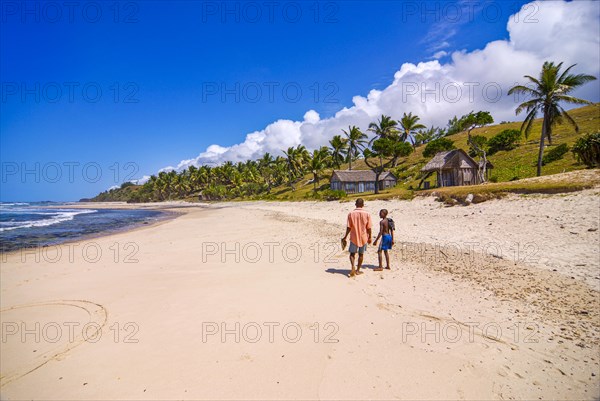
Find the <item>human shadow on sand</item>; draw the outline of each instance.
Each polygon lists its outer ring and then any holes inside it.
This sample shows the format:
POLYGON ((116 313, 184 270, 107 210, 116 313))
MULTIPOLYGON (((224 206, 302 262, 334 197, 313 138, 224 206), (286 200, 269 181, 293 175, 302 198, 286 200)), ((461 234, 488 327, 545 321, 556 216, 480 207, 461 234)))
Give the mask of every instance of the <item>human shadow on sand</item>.
MULTIPOLYGON (((331 268, 324 270, 328 273, 333 274, 339 274, 347 276, 349 275, 351 270, 349 269, 331 268)), ((364 269, 369 269, 374 270, 372 269, 378 268, 378 265, 368 264, 363 264, 361 267, 361 271, 366 270, 364 269)))
POLYGON ((370 264, 363 264, 361 268, 362 269, 369 269, 373 270, 379 267, 378 265, 370 264))
POLYGON ((341 269, 333 268, 329 268, 325 270, 327 273, 334 274, 339 274, 343 275, 348 276, 350 272, 350 269, 341 269))

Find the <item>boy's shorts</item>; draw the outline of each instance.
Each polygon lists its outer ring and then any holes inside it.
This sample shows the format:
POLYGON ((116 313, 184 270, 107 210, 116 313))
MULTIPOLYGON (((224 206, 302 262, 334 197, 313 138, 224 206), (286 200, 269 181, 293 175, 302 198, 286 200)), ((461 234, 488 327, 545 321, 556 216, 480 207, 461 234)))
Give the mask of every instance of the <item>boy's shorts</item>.
POLYGON ((383 251, 392 249, 392 236, 389 234, 384 234, 381 239, 381 241, 379 247, 379 251, 383 251))
POLYGON ((368 244, 363 245, 362 247, 358 247, 357 245, 352 242, 350 242, 349 248, 349 252, 352 253, 357 253, 362 254, 366 251, 367 245, 368 244))

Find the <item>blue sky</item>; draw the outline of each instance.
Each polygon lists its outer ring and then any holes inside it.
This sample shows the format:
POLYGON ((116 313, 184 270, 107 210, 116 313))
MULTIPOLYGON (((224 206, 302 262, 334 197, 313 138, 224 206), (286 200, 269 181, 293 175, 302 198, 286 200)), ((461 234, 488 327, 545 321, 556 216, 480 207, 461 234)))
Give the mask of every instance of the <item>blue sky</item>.
POLYGON ((2 163, 1 201, 72 200, 91 196, 128 178, 139 178, 198 155, 213 143, 226 147, 242 142, 248 133, 261 130, 280 118, 301 121, 308 110, 314 110, 324 119, 333 117, 341 108, 353 106, 353 96, 385 89, 403 64, 432 61, 435 52, 463 50, 469 53, 495 40, 508 40, 507 21, 525 2, 494 2, 491 7, 475 9, 472 19, 464 3, 380 1, 308 2, 279 2, 276 8, 268 8, 264 2, 205 2, 198 1, 82 2, 72 9, 28 2, 24 11, 20 2, 2 3, 0 30, 0 73, 2 84, 0 123, 0 155, 2 163))

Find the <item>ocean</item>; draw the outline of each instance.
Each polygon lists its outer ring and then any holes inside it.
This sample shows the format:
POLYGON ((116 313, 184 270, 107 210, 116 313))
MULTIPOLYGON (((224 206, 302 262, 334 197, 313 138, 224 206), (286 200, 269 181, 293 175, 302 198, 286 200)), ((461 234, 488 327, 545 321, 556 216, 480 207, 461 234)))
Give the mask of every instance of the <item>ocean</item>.
POLYGON ((25 248, 59 244, 67 241, 71 241, 104 233, 120 231, 124 229, 161 220, 170 215, 162 211, 146 210, 94 209, 81 209, 69 208, 70 203, 42 202, 0 202, 0 252, 5 252, 25 248))

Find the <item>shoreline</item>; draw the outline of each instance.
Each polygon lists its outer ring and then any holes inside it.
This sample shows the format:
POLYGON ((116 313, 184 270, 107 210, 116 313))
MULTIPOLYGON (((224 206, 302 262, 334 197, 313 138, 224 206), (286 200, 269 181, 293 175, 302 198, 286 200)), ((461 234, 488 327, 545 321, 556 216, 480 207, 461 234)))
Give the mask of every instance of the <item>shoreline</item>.
MULTIPOLYGON (((178 209, 162 208, 156 208, 152 209, 144 208, 115 208, 104 205, 95 209, 141 210, 158 210, 162 212, 162 216, 151 222, 141 222, 131 223, 130 225, 115 229, 109 229, 69 239, 58 243, 39 245, 32 247, 25 246, 5 252, 0 251, 0 260, 4 261, 9 256, 17 254, 23 254, 25 250, 37 249, 53 247, 69 246, 80 242, 109 237, 122 234, 131 233, 148 228, 159 226, 186 214, 186 211, 178 209)), ((82 206, 78 207, 67 207, 74 209, 94 209, 91 206, 82 206)), ((64 206, 52 206, 47 209, 62 209, 67 208, 64 206)))
POLYGON ((111 209, 128 210, 132 209, 139 210, 163 210, 170 209, 175 210, 184 209, 192 207, 207 207, 209 204, 199 202, 195 203, 183 201, 168 201, 160 202, 138 203, 129 203, 121 201, 117 201, 113 202, 78 202, 68 203, 64 206, 53 205, 46 207, 52 209, 57 208, 64 208, 66 207, 76 209, 111 209))

